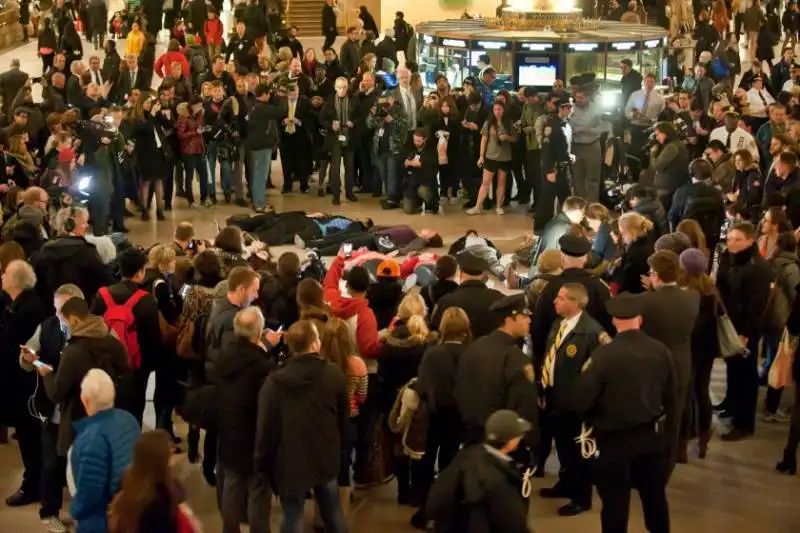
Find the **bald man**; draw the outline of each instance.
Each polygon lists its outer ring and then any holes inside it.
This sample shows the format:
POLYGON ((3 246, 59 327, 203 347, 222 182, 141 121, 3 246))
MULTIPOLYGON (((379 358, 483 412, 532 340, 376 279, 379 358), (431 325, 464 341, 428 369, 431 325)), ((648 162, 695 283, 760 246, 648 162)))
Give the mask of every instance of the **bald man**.
POLYGON ((29 208, 40 210, 42 214, 42 231, 41 236, 42 240, 47 240, 49 232, 49 225, 47 221, 47 210, 49 199, 48 193, 42 188, 34 186, 26 189, 21 195, 22 204, 14 215, 3 225, 2 232, 2 237, 3 241, 11 240, 15 229, 26 217, 31 220, 30 213, 31 209, 22 209, 29 208))

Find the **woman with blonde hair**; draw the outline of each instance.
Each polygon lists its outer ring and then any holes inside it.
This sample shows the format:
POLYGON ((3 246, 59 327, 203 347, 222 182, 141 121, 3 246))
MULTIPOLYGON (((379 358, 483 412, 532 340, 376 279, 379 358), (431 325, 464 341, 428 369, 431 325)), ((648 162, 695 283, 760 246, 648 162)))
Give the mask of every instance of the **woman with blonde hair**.
POLYGON ((434 468, 437 463, 440 473, 450 464, 458 451, 463 440, 463 427, 455 398, 455 378, 459 360, 464 351, 472 340, 470 321, 464 310, 458 307, 450 307, 443 314, 439 329, 440 333, 439 342, 427 348, 420 363, 416 388, 421 400, 425 402, 429 412, 428 436, 425 454, 414 471, 416 495, 422 504, 412 517, 412 525, 418 529, 423 529, 426 523, 424 503, 434 479, 434 468))
POLYGON ((347 379, 347 386, 350 415, 346 444, 342 448, 342 459, 338 480, 341 508, 346 517, 350 501, 352 454, 357 438, 358 427, 357 418, 360 413, 360 408, 367 398, 368 377, 366 364, 361 357, 356 354, 350 328, 346 322, 332 316, 321 330, 321 344, 320 355, 338 366, 347 379))
MULTIPOLYGON (((378 360, 378 370, 377 375, 381 388, 378 400, 380 412, 388 417, 402 388, 412 379, 416 377, 419 366, 426 349, 439 338, 435 332, 431 332, 425 320, 425 305, 420 295, 416 293, 407 294, 400 304, 394 326, 385 339, 383 348, 378 360)), ((398 484, 398 504, 407 504, 411 502, 412 496, 410 462, 408 457, 394 457, 394 469, 398 484)))
POLYGON ((654 251, 654 246, 656 238, 653 222, 637 212, 627 212, 622 215, 618 221, 623 251, 612 272, 612 279, 617 285, 618 292, 624 292, 639 293, 644 292, 643 278, 647 278, 650 269, 647 260, 654 251))

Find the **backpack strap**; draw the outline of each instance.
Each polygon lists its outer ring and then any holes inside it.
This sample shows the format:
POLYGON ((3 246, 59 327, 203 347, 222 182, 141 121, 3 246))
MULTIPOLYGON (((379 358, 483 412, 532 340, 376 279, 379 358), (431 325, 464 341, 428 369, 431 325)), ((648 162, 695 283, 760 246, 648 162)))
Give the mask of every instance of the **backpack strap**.
POLYGON ((116 305, 111 296, 108 287, 101 287, 98 292, 107 308, 109 308, 116 305))
POLYGON ((141 289, 137 289, 131 297, 122 305, 132 313, 135 306, 144 296, 148 295, 148 293, 141 289))

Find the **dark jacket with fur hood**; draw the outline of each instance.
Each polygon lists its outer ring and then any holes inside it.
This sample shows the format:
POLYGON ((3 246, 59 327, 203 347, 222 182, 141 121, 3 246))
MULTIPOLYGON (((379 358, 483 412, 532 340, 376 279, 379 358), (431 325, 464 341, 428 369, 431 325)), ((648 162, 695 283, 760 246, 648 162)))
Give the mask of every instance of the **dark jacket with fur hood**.
POLYGON ((424 338, 412 336, 407 326, 407 320, 401 319, 396 322, 395 326, 386 338, 382 351, 378 359, 379 397, 381 412, 388 413, 391 409, 400 390, 413 378, 417 377, 418 369, 423 356, 427 348, 437 340, 438 336, 437 332, 431 332, 424 338))

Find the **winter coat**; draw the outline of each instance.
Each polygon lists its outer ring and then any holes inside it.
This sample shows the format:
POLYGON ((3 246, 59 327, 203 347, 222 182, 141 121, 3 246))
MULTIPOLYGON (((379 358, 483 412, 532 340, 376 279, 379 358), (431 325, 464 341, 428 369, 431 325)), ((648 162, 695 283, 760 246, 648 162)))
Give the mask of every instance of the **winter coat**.
POLYGON ((69 514, 77 522, 76 533, 108 533, 108 508, 115 494, 119 491, 125 471, 130 465, 133 459, 133 449, 141 434, 141 428, 135 418, 128 412, 112 408, 97 413, 75 423, 76 438, 68 456, 67 478, 70 489, 74 488, 74 495, 69 507, 69 514))
POLYGON ((647 260, 654 251, 655 236, 652 230, 647 234, 642 236, 630 243, 623 253, 620 265, 614 269, 613 275, 613 280, 619 284, 619 292, 641 293, 645 290, 641 281, 641 276, 647 275, 650 269, 647 260))
POLYGON ((399 392, 411 379, 416 377, 420 363, 426 350, 438 337, 437 332, 431 332, 427 338, 412 337, 406 325, 406 320, 399 320, 385 341, 382 352, 378 359, 379 396, 378 397, 379 407, 383 413, 388 414, 394 404, 399 392))
POLYGON ((214 301, 208 320, 205 333, 206 342, 204 366, 206 381, 213 383, 218 382, 217 365, 222 353, 236 340, 233 323, 235 315, 242 309, 238 306, 234 305, 228 300, 226 295, 214 301))
POLYGON ((202 154, 205 150, 202 133, 197 130, 203 126, 203 121, 202 117, 188 116, 190 117, 178 117, 176 124, 176 133, 179 141, 180 153, 184 155, 202 154))
POLYGON ((185 79, 190 78, 190 68, 189 63, 185 55, 180 51, 167 51, 159 56, 154 65, 154 71, 159 77, 163 78, 170 75, 172 63, 177 62, 181 64, 182 68, 182 74, 185 79))
POLYGON ((269 375, 259 394, 257 430, 254 457, 255 471, 266 475, 277 497, 303 498, 311 488, 335 480, 340 470, 342 448, 346 439, 350 410, 347 395, 346 378, 339 367, 315 354, 294 354, 283 367, 269 375))
POLYGON ((218 407, 218 461, 221 467, 246 474, 252 472, 253 465, 252 461, 255 441, 258 399, 259 392, 269 373, 275 369, 275 365, 267 353, 260 347, 243 338, 237 338, 221 351, 217 366, 217 374, 216 395, 218 407))
POLYGON ((467 345, 459 342, 447 342, 428 346, 425 351, 418 368, 417 390, 421 397, 428 405, 429 410, 433 414, 438 411, 457 407, 455 396, 455 382, 459 360, 467 345))
POLYGON ((260 304, 266 320, 267 326, 274 329, 281 327, 287 329, 299 319, 299 311, 296 296, 297 286, 299 281, 296 277, 288 279, 270 275, 263 283, 260 293, 260 304))
POLYGON ((395 315, 399 305, 404 295, 402 283, 395 279, 383 279, 379 278, 377 282, 369 285, 367 292, 367 299, 370 307, 375 315, 377 323, 378 330, 382 330, 388 327, 395 315))
POLYGON ((728 315, 738 333, 752 340, 760 337, 764 329, 763 319, 771 290, 771 284, 774 279, 774 274, 768 262, 761 258, 755 243, 751 248, 735 254, 728 251, 724 252, 720 258, 717 279, 717 286, 728 315))
POLYGON ((116 379, 121 375, 131 373, 127 351, 125 347, 110 330, 101 317, 91 316, 72 331, 69 339, 62 353, 57 372, 45 375, 43 381, 48 398, 55 404, 61 406, 61 421, 59 425, 57 452, 65 457, 74 439, 73 423, 87 416, 80 398, 82 380, 91 368, 100 368, 116 379))

